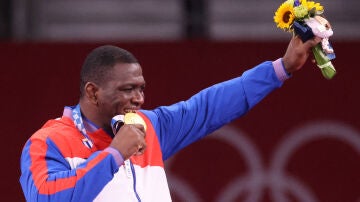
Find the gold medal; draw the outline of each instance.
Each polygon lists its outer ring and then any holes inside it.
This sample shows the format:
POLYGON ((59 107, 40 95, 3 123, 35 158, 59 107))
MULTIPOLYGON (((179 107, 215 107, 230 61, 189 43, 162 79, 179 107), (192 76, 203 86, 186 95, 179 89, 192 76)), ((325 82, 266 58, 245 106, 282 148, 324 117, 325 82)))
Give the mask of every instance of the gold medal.
POLYGON ((141 116, 136 113, 130 112, 131 113, 126 113, 124 117, 124 123, 127 124, 140 124, 144 126, 145 132, 147 127, 145 122, 141 116))

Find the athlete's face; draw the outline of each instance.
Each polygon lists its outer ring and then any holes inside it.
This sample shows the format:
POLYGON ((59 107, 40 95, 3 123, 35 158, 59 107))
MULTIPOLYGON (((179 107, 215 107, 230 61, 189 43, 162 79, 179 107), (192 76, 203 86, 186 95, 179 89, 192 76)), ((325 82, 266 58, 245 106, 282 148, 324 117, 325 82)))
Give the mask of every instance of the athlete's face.
POLYGON ((98 86, 97 96, 98 106, 98 112, 102 118, 104 124, 109 123, 112 117, 119 114, 124 114, 130 111, 139 110, 144 102, 144 95, 145 81, 143 77, 142 72, 141 66, 137 63, 117 63, 108 75, 106 81, 98 86))

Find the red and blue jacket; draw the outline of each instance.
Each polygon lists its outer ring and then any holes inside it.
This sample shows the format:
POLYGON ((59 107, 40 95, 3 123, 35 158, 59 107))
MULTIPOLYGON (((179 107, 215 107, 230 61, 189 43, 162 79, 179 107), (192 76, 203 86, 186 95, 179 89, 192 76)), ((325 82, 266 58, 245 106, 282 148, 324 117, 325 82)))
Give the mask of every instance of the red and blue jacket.
POLYGON ((282 85, 284 79, 288 77, 279 59, 273 62, 265 62, 251 69, 244 72, 242 76, 214 85, 199 92, 186 101, 182 101, 172 105, 159 107, 153 110, 141 110, 137 112, 142 116, 147 125, 146 137, 147 147, 143 155, 131 157, 129 161, 124 161, 118 152, 109 147, 112 138, 107 132, 88 123, 85 127, 94 147, 88 148, 84 142, 84 137, 75 126, 69 112, 72 108, 66 106, 62 118, 50 120, 40 129, 31 136, 23 148, 21 159, 21 173, 20 182, 27 201, 112 201, 171 201, 170 191, 167 182, 163 161, 170 157, 183 148, 209 134, 222 126, 243 115, 271 92, 282 85))

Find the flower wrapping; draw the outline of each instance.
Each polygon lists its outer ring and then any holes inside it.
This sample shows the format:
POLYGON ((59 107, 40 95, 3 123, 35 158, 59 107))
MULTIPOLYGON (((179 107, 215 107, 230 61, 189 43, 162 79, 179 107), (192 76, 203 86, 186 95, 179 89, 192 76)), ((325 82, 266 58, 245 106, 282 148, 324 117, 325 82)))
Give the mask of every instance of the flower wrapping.
POLYGON ((286 31, 294 34, 299 35, 303 42, 304 42, 316 36, 320 37, 322 39, 320 43, 313 47, 312 50, 316 63, 325 78, 330 79, 334 77, 336 73, 336 71, 331 61, 335 58, 334 50, 329 41, 329 38, 333 35, 333 31, 331 25, 323 15, 325 9, 320 4, 312 1, 302 0, 288 0, 282 3, 275 13, 274 18, 274 22, 276 23, 277 27, 286 31))

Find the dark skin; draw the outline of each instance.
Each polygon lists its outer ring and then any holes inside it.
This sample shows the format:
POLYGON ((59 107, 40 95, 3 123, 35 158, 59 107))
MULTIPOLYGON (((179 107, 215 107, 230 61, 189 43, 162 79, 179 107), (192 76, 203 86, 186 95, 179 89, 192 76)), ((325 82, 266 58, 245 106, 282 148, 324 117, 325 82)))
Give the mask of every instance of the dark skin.
POLYGON ((302 67, 305 63, 308 57, 311 52, 311 48, 318 44, 320 41, 321 43, 321 38, 317 37, 314 38, 305 42, 305 43, 302 42, 299 36, 296 36, 291 39, 285 54, 283 57, 283 61, 285 68, 288 73, 292 73, 302 68, 302 67))
MULTIPOLYGON (((145 81, 142 74, 142 70, 139 64, 135 63, 128 64, 124 63, 117 63, 107 76, 106 82, 102 84, 96 84, 92 82, 88 82, 85 86, 85 95, 80 100, 80 106, 85 117, 86 117, 98 126, 108 131, 111 131, 110 121, 112 117, 118 114, 124 114, 132 111, 139 110, 144 102, 144 95, 145 81)), ((124 159, 128 159, 131 155, 139 155, 143 153, 146 147, 144 126, 137 124, 131 124, 122 126, 113 139, 111 146, 119 151, 122 155, 124 159)))
MULTIPOLYGON (((111 131, 110 121, 113 116, 140 109, 144 101, 144 95, 145 81, 142 72, 141 66, 137 63, 117 63, 108 75, 105 82, 101 84, 96 84, 92 82, 88 82, 85 86, 85 95, 79 100, 83 115, 100 127, 108 131, 111 131)), ((144 126, 137 124, 127 124, 120 128, 120 129, 111 142, 110 146, 118 150, 122 155, 124 159, 128 159, 133 155, 142 155, 146 147, 144 126)), ((293 37, 290 42, 283 58, 284 65, 287 72, 292 73, 302 68, 308 58, 311 48, 320 42, 321 38, 315 38, 303 43, 299 37, 293 37)))

